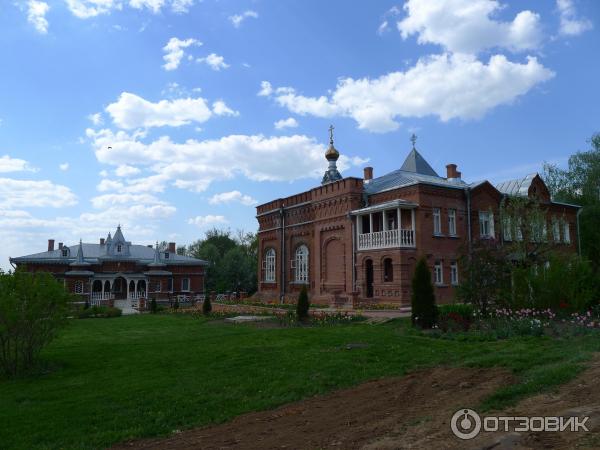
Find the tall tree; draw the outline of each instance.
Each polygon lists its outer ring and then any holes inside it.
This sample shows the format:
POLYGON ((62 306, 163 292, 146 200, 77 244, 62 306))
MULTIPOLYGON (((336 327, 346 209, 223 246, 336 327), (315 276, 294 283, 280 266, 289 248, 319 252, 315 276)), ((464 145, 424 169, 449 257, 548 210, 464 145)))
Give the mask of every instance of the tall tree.
POLYGON ((591 261, 596 270, 600 269, 600 218, 600 132, 593 135, 589 141, 591 149, 573 154, 569 159, 567 169, 562 169, 555 165, 546 163, 544 167, 544 179, 551 193, 554 200, 577 204, 584 207, 580 215, 580 235, 582 255, 591 261))

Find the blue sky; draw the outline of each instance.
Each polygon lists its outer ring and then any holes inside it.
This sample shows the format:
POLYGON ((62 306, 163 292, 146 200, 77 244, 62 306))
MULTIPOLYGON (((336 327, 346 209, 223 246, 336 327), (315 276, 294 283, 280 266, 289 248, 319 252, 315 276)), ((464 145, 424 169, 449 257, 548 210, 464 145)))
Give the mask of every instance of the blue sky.
POLYGON ((483 178, 500 181, 540 170, 544 160, 565 164, 569 153, 587 148, 586 139, 600 129, 599 3, 591 0, 523 1, 463 0, 356 1, 266 0, 244 1, 190 0, 17 0, 0 2, 0 31, 3 53, 0 82, 0 267, 8 268, 7 258, 44 250, 48 237, 71 244, 81 238, 92 243, 121 223, 127 239, 143 244, 165 239, 189 244, 213 226, 255 231, 254 205, 316 186, 327 164, 323 156, 328 137, 327 127, 333 122, 343 176, 361 176, 364 165, 374 165, 375 177, 399 167, 410 148, 409 134, 418 134, 417 147, 442 176, 447 163, 455 162, 468 182, 483 178))

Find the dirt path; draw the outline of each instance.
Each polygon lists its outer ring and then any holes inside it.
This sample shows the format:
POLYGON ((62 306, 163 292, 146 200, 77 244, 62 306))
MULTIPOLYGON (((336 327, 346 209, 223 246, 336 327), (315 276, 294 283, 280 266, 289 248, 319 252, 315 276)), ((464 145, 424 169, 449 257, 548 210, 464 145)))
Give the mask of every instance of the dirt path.
POLYGON ((501 414, 516 416, 591 416, 587 423, 590 433, 484 433, 470 441, 460 441, 450 432, 450 420, 453 413, 460 407, 476 407, 478 403, 501 386, 509 384, 515 380, 508 371, 501 369, 441 368, 415 372, 401 378, 390 378, 369 382, 350 389, 340 390, 325 396, 315 397, 269 411, 244 414, 225 424, 189 430, 165 439, 141 440, 121 444, 118 449, 299 449, 318 449, 322 448, 353 449, 488 449, 494 450, 600 448, 600 357, 597 357, 582 375, 553 393, 540 395, 525 400, 501 414))

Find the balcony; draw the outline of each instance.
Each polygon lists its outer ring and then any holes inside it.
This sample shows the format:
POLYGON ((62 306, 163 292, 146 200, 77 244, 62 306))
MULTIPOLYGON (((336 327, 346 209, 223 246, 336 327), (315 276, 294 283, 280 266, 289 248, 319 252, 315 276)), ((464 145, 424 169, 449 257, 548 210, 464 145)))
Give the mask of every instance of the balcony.
POLYGON ((415 248, 415 234, 413 229, 393 229, 389 230, 360 234, 358 236, 358 251, 367 250, 391 248, 415 248))

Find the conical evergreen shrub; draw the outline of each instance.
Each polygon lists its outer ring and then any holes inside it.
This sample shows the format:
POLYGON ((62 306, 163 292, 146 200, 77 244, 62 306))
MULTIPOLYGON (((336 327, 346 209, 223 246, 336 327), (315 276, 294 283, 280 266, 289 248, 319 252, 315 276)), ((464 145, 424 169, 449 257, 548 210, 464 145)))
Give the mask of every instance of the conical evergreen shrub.
POLYGON ((297 311, 297 316, 299 320, 306 320, 309 316, 309 309, 310 305, 306 286, 303 286, 299 295, 298 299, 296 313, 297 311))
POLYGON ((209 295, 206 295, 205 299, 203 302, 202 306, 202 310, 204 315, 208 315, 210 314, 212 310, 212 306, 211 302, 210 297, 209 295))
POLYGON ((431 273, 424 258, 418 260, 412 280, 412 323, 422 328, 430 328, 437 322, 437 310, 433 285, 431 277, 431 273))

